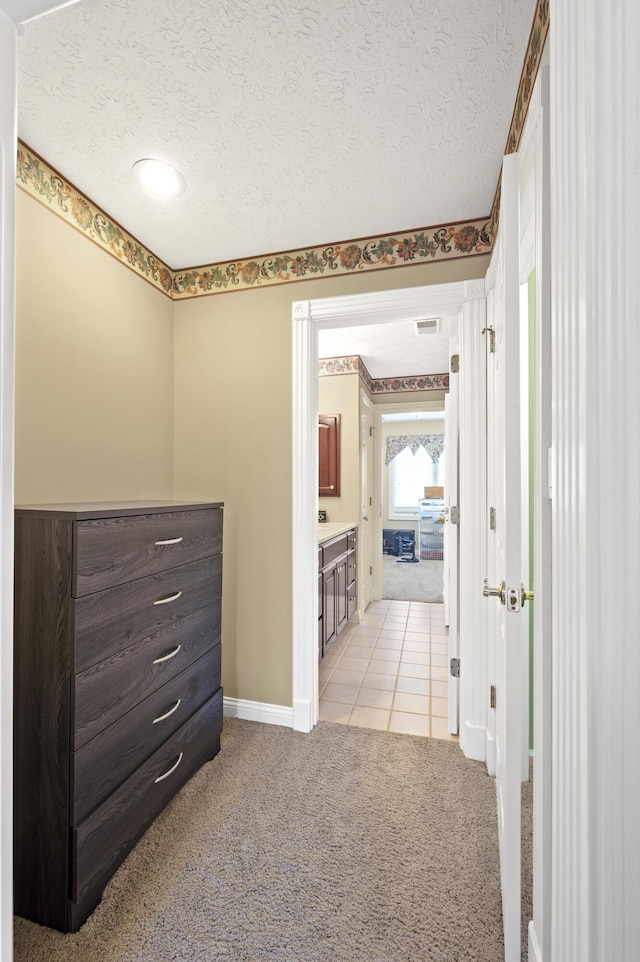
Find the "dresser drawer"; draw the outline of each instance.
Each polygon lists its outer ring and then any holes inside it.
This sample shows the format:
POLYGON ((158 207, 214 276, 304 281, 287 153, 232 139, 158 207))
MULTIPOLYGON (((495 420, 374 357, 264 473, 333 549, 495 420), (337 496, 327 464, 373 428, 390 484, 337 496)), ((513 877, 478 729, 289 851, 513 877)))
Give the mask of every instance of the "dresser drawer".
POLYGON ((220 688, 220 647, 219 645, 145 699, 77 751, 72 753, 70 766, 73 789, 71 796, 71 823, 77 825, 85 818, 206 701, 220 688))
POLYGON ((223 697, 221 689, 207 703, 125 782, 81 825, 71 831, 71 876, 73 880, 71 899, 76 903, 90 899, 95 902, 111 875, 160 811, 181 786, 208 760, 218 753, 222 721, 223 697))
POLYGON ((216 600, 209 606, 198 609, 190 615, 144 640, 117 652, 101 662, 72 677, 72 703, 71 750, 77 750, 141 701, 179 674, 211 648, 220 648, 220 601, 216 600))
POLYGON ((171 650, 170 626, 186 618, 199 608, 209 605, 215 597, 220 597, 222 578, 222 555, 209 558, 71 601, 75 639, 75 672, 80 672, 141 640, 167 630, 165 650, 171 650))
POLYGON ((184 510, 174 512, 77 521, 74 530, 75 568, 73 595, 78 597, 219 553, 222 548, 222 508, 209 508, 200 510, 184 510))

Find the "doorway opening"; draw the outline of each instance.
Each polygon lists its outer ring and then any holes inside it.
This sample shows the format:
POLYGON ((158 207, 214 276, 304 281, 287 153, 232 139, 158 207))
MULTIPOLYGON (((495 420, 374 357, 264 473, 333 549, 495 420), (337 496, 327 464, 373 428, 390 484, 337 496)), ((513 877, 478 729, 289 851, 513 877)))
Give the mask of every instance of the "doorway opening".
MULTIPOLYGON (((318 721, 318 687, 319 675, 318 652, 318 493, 317 489, 318 465, 317 431, 318 417, 318 335, 320 330, 405 321, 416 322, 430 317, 459 318, 466 302, 475 302, 484 289, 481 281, 464 282, 293 303, 293 560, 292 583, 293 611, 293 726, 295 730, 310 731, 318 721)), ((372 544, 382 544, 382 516, 379 490, 373 497, 374 516, 372 526, 372 544)), ((381 583, 373 586, 374 596, 369 608, 382 599, 381 583)), ((363 523, 362 506, 357 504, 356 525, 363 523)), ((443 653, 442 658, 446 666, 448 655, 443 653)))

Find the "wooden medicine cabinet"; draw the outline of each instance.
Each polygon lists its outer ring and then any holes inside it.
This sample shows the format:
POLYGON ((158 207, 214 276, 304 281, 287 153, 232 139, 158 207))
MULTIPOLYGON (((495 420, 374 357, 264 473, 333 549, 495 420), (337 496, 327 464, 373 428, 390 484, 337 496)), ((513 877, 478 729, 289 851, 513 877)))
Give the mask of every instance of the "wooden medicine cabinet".
POLYGON ((335 415, 318 415, 319 471, 319 497, 336 497, 340 495, 340 414, 335 415))

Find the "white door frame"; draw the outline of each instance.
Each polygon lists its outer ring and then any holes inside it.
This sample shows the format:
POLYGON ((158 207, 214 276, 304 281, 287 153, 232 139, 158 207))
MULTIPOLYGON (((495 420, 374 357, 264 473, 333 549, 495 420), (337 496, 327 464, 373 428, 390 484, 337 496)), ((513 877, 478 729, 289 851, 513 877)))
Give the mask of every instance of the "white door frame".
POLYGON ((0 164, 0 327, 0 702, 1 708, 0 765, 0 959, 7 962, 13 957, 13 891, 12 887, 13 823, 13 578, 14 556, 14 413, 15 313, 15 171, 17 144, 16 104, 17 42, 19 24, 51 12, 76 0, 0 0, 0 164))
MULTIPOLYGON (((459 316, 461 327, 478 309, 473 305, 484 304, 484 281, 477 280, 348 296, 294 302, 292 307, 293 367, 292 477, 292 646, 293 652, 292 679, 293 729, 305 732, 311 731, 318 719, 317 604, 317 492, 318 331, 322 329, 399 321, 420 320, 430 317, 459 316)), ((474 525, 469 515, 469 529, 474 525)))

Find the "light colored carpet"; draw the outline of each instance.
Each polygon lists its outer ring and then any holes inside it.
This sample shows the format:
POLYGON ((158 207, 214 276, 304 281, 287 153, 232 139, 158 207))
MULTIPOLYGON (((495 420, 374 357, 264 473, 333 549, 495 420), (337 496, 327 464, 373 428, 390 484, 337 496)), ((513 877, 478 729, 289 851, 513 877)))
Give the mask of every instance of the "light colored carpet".
POLYGON ((496 962, 503 957, 495 788, 483 764, 465 759, 455 743, 322 723, 308 736, 285 728, 227 719, 219 758, 204 766, 160 816, 110 882, 99 907, 77 935, 64 935, 16 919, 15 962, 324 962, 496 962))
POLYGON ((383 555, 383 598, 393 600, 443 603, 443 561, 421 560, 416 563, 408 562, 399 562, 395 556, 389 555, 383 555))

